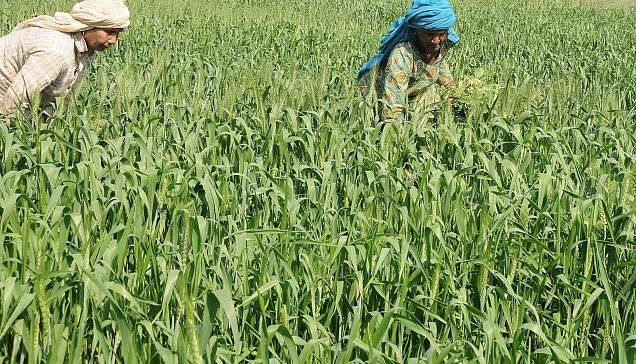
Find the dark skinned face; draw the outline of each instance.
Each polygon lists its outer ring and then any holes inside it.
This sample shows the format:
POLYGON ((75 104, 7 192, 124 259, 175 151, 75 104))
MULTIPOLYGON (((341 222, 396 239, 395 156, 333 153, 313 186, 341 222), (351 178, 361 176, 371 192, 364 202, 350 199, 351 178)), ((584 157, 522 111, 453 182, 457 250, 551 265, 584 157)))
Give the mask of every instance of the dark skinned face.
POLYGON ((89 49, 96 51, 102 51, 108 48, 117 42, 120 33, 123 29, 99 28, 93 28, 83 32, 84 38, 89 49))
POLYGON ((431 31, 415 30, 415 37, 420 49, 426 53, 430 54, 438 52, 443 44, 447 39, 448 35, 448 31, 444 30, 438 31, 431 31))

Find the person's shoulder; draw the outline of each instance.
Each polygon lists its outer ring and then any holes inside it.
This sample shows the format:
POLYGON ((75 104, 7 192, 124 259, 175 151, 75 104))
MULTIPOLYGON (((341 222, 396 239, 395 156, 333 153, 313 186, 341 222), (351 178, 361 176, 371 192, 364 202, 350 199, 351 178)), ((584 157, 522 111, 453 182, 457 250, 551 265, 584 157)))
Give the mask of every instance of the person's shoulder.
POLYGON ((74 42, 72 34, 62 32, 55 30, 37 27, 29 27, 24 29, 19 30, 20 34, 19 36, 24 39, 28 39, 33 46, 39 49, 45 50, 56 53, 66 53, 73 50, 74 42))
POLYGON ((405 41, 399 43, 394 47, 393 52, 399 54, 400 54, 405 57, 410 58, 415 54, 416 50, 412 43, 409 41, 405 41))
POLYGON ((67 33, 56 30, 36 27, 30 27, 41 34, 39 35, 44 39, 53 40, 57 40, 69 43, 73 43, 73 38, 71 33, 67 33))
POLYGON ((394 62, 400 60, 403 62, 413 62, 414 58, 414 47, 410 42, 406 41, 405 42, 401 42, 396 45, 391 52, 390 57, 394 59, 394 62))
POLYGON ((405 41, 398 43, 394 48, 394 50, 399 50, 403 52, 411 52, 413 48, 413 46, 411 42, 409 41, 405 41))

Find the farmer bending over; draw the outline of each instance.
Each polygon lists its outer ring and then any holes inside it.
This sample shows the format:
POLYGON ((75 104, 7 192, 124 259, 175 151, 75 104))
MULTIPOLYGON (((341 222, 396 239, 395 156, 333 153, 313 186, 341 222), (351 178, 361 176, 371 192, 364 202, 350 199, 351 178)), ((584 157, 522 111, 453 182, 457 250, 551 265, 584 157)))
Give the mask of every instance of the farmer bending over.
POLYGON ((44 15, 26 20, 18 24, 12 32, 0 39, 0 114, 5 114, 16 109, 27 110, 29 106, 29 99, 39 94, 41 105, 48 105, 54 102, 56 97, 67 96, 75 89, 93 59, 96 52, 104 50, 116 43, 120 32, 129 26, 129 10, 122 0, 85 0, 74 5, 70 13, 58 12, 53 16, 44 15))
POLYGON ((415 0, 403 17, 396 20, 381 41, 379 50, 359 71, 358 80, 361 91, 366 95, 374 84, 379 101, 378 106, 381 119, 385 121, 403 120, 408 109, 410 114, 417 113, 419 120, 424 122, 430 119, 441 99, 445 86, 453 85, 454 81, 445 57, 447 50, 459 41, 459 37, 452 28, 457 18, 448 0, 415 0))

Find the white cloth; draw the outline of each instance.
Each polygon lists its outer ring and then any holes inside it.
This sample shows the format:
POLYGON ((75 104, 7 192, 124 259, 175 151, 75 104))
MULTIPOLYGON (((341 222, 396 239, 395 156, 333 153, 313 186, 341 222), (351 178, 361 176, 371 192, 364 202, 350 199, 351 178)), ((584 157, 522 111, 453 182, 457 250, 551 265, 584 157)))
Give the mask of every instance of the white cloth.
POLYGON ((71 33, 83 31, 93 28, 103 28, 122 29, 128 27, 130 23, 130 14, 128 9, 122 0, 85 0, 74 5, 70 13, 60 12, 56 12, 54 16, 43 15, 23 21, 16 26, 14 31, 30 27, 38 27, 48 29, 56 30, 67 33, 71 33))

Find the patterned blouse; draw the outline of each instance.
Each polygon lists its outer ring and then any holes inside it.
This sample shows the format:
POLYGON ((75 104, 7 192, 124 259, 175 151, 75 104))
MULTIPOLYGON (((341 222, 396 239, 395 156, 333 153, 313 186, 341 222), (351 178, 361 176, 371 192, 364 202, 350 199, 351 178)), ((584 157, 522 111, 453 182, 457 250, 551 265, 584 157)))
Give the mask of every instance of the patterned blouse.
MULTIPOLYGON (((423 62, 414 44, 410 42, 401 42, 393 49, 383 68, 378 67, 375 79, 375 87, 379 100, 379 107, 382 121, 403 120, 407 107, 409 112, 417 112, 423 115, 435 110, 436 104, 440 101, 444 86, 453 85, 454 81, 448 65, 445 59, 446 47, 442 48, 440 56, 432 66, 423 62)), ((360 78, 360 88, 363 93, 367 93, 373 77, 373 70, 360 78)))

